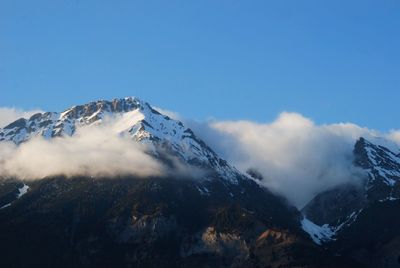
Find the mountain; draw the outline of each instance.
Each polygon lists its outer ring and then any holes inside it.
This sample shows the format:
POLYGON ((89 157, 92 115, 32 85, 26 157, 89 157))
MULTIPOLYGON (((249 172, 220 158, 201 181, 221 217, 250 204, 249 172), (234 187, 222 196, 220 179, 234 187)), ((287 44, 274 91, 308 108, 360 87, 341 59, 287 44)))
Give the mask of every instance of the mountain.
POLYGON ((149 155, 167 165, 174 167, 171 157, 188 167, 207 171, 199 178, 177 176, 170 173, 159 176, 139 177, 132 175, 119 175, 97 178, 82 175, 73 177, 52 176, 36 180, 21 180, 17 178, 5 178, 1 180, 0 201, 0 266, 5 267, 338 267, 357 267, 357 263, 345 257, 336 256, 326 249, 315 244, 301 227, 302 214, 284 199, 259 185, 259 180, 243 174, 220 157, 182 123, 160 113, 147 103, 134 97, 107 101, 102 100, 72 107, 60 113, 51 112, 35 114, 28 119, 19 119, 0 130, 0 142, 14 142, 18 147, 38 136, 48 140, 75 135, 81 128, 93 126, 107 126, 117 136, 129 137, 132 141, 147 145, 149 155))
POLYGON ((116 135, 131 137, 134 140, 148 145, 152 147, 151 153, 158 157, 162 157, 165 153, 176 156, 185 163, 191 165, 211 170, 224 177, 235 181, 237 176, 241 176, 237 170, 227 164, 227 162, 216 155, 204 142, 197 138, 191 130, 187 128, 180 122, 163 115, 151 107, 148 103, 136 98, 128 97, 129 98, 117 99, 110 101, 101 100, 82 105, 75 106, 60 113, 52 112, 38 113, 27 119, 22 118, 12 123, 0 130, 0 141, 10 141, 16 144, 20 144, 27 141, 36 136, 41 136, 47 139, 65 136, 72 136, 79 127, 107 124, 108 120, 112 122, 112 126, 110 126, 116 135))
POLYGON ((362 263, 367 267, 398 267, 400 263, 400 232, 398 228, 400 221, 399 213, 400 209, 400 151, 397 146, 383 139, 374 138, 370 141, 361 137, 354 146, 354 165, 360 168, 365 174, 364 179, 358 184, 351 184, 341 185, 333 189, 319 194, 308 204, 303 208, 302 212, 306 217, 302 224, 307 226, 306 221, 310 224, 315 226, 314 233, 309 232, 317 242, 331 248, 337 254, 348 256, 362 263))

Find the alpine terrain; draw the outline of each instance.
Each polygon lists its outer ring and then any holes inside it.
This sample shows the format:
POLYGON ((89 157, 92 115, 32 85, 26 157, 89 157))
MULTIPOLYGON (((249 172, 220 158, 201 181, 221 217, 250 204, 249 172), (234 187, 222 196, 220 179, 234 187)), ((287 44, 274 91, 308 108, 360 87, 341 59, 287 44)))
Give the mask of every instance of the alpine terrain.
POLYGON ((18 178, 2 174, 0 190, 0 267, 399 267, 400 217, 396 212, 400 211, 400 149, 382 140, 359 139, 354 148, 354 165, 365 172, 365 181, 358 185, 344 185, 318 195, 301 211, 290 205, 284 198, 273 193, 259 184, 259 175, 256 171, 243 174, 218 155, 182 123, 162 114, 148 104, 136 98, 129 97, 110 101, 102 100, 72 107, 60 113, 54 112, 38 113, 27 119, 19 119, 0 130, 0 143, 10 143, 21 146, 39 137, 49 141, 73 136, 83 127, 109 125, 115 136, 128 138, 135 143, 146 145, 147 154, 173 171, 182 169, 187 172, 166 172, 162 175, 141 177, 135 175, 93 176, 82 175, 70 177, 63 174, 41 178, 18 178))
POLYGON ((369 141, 362 137, 354 145, 354 165, 366 172, 365 180, 357 185, 348 184, 339 186, 334 189, 321 193, 314 198, 302 211, 306 217, 302 223, 310 232, 314 240, 342 256, 348 256, 367 267, 400 267, 400 231, 398 227, 400 223, 399 213, 400 209, 400 150, 397 145, 380 138, 374 138, 369 141))

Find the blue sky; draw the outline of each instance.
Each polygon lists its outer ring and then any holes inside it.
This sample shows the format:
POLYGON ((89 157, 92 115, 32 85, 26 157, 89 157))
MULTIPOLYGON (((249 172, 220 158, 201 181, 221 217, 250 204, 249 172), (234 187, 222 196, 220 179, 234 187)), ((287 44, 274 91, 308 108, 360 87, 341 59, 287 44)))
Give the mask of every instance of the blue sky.
POLYGON ((35 0, 1 0, 0 5, 0 106, 12 106, 27 109, 40 108, 45 110, 58 111, 73 105, 97 99, 130 96, 137 96, 155 105, 179 112, 186 117, 202 120, 212 117, 221 120, 247 119, 262 122, 271 121, 282 111, 299 112, 319 123, 350 122, 381 130, 398 129, 400 124, 397 118, 400 93, 400 1, 239 1, 235 0, 169 1, 35 0))

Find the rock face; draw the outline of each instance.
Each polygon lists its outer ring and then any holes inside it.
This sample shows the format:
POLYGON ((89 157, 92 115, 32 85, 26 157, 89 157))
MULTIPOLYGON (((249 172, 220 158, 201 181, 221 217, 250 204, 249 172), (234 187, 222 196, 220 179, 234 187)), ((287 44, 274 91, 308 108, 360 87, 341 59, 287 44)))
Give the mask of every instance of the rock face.
POLYGON ((285 230, 269 229, 260 235, 254 248, 254 254, 260 268, 261 267, 272 267, 276 268, 281 267, 356 267, 363 267, 358 263, 342 257, 334 256, 322 248, 317 246, 308 240, 286 231, 285 230))
POLYGON ((398 212, 400 208, 400 152, 396 145, 381 139, 369 141, 361 137, 354 146, 354 164, 365 172, 365 179, 359 185, 342 185, 334 189, 318 194, 301 212, 311 221, 321 226, 325 224, 335 234, 332 238, 324 241, 326 245, 339 254, 350 257, 368 267, 399 267, 400 247, 398 243, 400 235, 398 227, 400 219, 398 212))
POLYGON ((318 195, 302 209, 302 213, 310 220, 319 225, 327 224, 330 226, 339 226, 347 220, 349 216, 356 212, 361 210, 365 206, 367 202, 362 185, 348 184, 343 184, 331 190, 329 190, 318 195))
MULTIPOLYGON (((130 177, 103 179, 93 179, 84 177, 69 179, 59 177, 31 182, 29 191, 22 198, 14 200, 11 206, 0 210, 0 238, 2 242, 0 246, 0 263, 2 267, 30 267, 34 266, 63 267, 205 267, 259 267, 254 263, 263 263, 263 259, 254 255, 254 248, 259 235, 269 229, 281 230, 307 241, 307 237, 298 226, 300 216, 296 209, 286 205, 285 201, 262 188, 252 181, 241 181, 237 184, 228 184, 220 180, 211 180, 201 183, 195 181, 172 178, 151 178, 147 179, 130 177), (199 187, 208 188, 208 194, 200 192, 199 187)), ((286 258, 297 258, 288 254, 286 258)), ((283 250, 280 254, 287 254, 283 250)))
POLYGON ((301 229, 299 223, 301 216, 296 209, 287 205, 284 200, 272 194, 252 181, 240 180, 238 184, 228 183, 221 180, 210 180, 202 183, 174 178, 151 178, 147 179, 131 177, 94 179, 85 177, 70 178, 56 177, 31 182, 29 191, 22 197, 13 201, 11 206, 0 210, 0 266, 5 267, 154 267, 353 267, 358 267, 356 263, 341 257, 335 257, 329 252, 313 243, 301 229), (207 187, 207 194, 200 192, 197 187, 207 187))

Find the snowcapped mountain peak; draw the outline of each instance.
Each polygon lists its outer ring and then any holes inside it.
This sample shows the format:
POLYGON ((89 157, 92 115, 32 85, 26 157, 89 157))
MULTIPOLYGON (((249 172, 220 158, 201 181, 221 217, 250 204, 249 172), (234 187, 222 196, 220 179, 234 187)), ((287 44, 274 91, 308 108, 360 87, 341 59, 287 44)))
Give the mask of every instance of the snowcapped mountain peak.
POLYGON ((354 158, 354 165, 365 171, 365 177, 361 184, 357 184, 349 183, 343 184, 319 194, 302 209, 303 214, 312 222, 311 224, 306 221, 303 222, 303 229, 310 234, 317 243, 330 240, 325 238, 334 238, 344 232, 359 220, 359 216, 364 214, 375 204, 386 202, 391 202, 400 199, 400 157, 398 153, 398 148, 396 144, 383 138, 367 138, 361 137, 355 144, 353 152, 354 158), (324 234, 332 234, 328 231, 332 231, 334 236, 329 237, 324 234))
POLYGON ((79 127, 102 125, 110 127, 113 132, 117 135, 131 138, 136 141, 150 146, 153 154, 157 157, 167 154, 171 154, 187 164, 216 171, 219 175, 230 178, 234 181, 241 174, 234 168, 230 166, 202 141, 198 139, 191 129, 185 127, 183 123, 160 113, 149 104, 135 97, 108 100, 100 100, 81 105, 74 106, 60 113, 54 112, 38 113, 27 119, 19 119, 0 130, 0 141, 11 141, 18 145, 29 140, 34 137, 41 136, 48 140, 56 137, 73 136, 79 127))
POLYGON ((135 110, 146 110, 144 109, 152 110, 149 104, 137 98, 133 97, 128 97, 120 99, 113 99, 112 101, 100 100, 92 102, 82 105, 74 106, 66 110, 60 114, 60 118, 65 120, 72 119, 77 119, 80 123, 89 125, 96 121, 101 120, 104 116, 113 114, 124 113, 129 112, 135 110))
POLYGON ((400 158, 397 151, 398 147, 390 142, 382 139, 377 140, 380 143, 374 143, 361 137, 357 142, 354 149, 355 160, 355 164, 368 172, 369 179, 367 183, 367 188, 377 188, 382 189, 382 187, 393 187, 400 182, 400 158), (387 147, 381 144, 387 145, 387 147))
MULTIPOLYGON (((56 112, 37 113, 28 119, 19 119, 0 130, 0 141, 11 141, 17 144, 24 142, 35 136, 42 136, 48 139, 59 136, 72 135, 75 133, 77 127, 86 126, 96 124, 101 124, 104 118, 113 116, 117 117, 127 113, 135 111, 136 115, 140 114, 139 119, 144 120, 145 116, 153 114, 160 114, 156 111, 147 103, 135 97, 127 97, 120 99, 113 99, 112 101, 100 100, 81 105, 74 106, 60 113, 56 112)), ((128 123, 135 124, 131 119, 128 123)), ((164 116, 165 120, 170 119, 164 116)))

